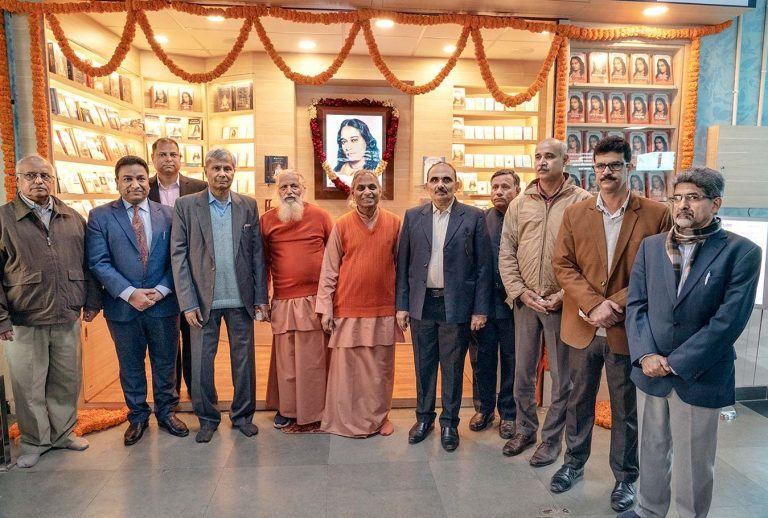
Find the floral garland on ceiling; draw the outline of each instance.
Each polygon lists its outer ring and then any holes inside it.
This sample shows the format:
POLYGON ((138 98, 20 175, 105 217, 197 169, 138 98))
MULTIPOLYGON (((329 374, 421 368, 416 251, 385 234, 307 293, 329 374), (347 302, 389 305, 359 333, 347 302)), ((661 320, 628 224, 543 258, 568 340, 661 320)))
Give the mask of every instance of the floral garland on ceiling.
POLYGON ((342 107, 359 107, 363 106, 378 107, 386 107, 391 109, 391 115, 389 125, 386 134, 386 140, 380 162, 372 172, 378 177, 385 171, 394 154, 395 147, 397 140, 397 133, 399 122, 399 110, 390 100, 382 101, 372 100, 367 98, 354 100, 339 98, 322 98, 318 99, 313 99, 308 109, 310 117, 310 127, 314 152, 317 159, 321 163, 322 169, 335 186, 346 195, 350 195, 350 186, 340 179, 328 162, 323 143, 323 137, 317 114, 317 106, 342 107))
POLYGON ((13 97, 10 86, 10 72, 8 66, 5 27, 4 17, 0 12, 0 99, 4 100, 0 105, 0 138, 2 142, 3 165, 5 173, 4 183, 6 194, 6 200, 10 201, 16 194, 15 160, 15 139, 13 123, 13 113, 11 103, 13 97))

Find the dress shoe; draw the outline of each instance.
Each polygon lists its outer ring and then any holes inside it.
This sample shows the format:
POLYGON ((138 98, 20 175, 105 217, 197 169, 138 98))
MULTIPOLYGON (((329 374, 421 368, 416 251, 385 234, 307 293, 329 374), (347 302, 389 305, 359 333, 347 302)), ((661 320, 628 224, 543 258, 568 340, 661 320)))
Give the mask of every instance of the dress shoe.
POLYGON ((149 422, 150 421, 146 420, 135 424, 131 423, 124 433, 124 445, 129 446, 134 444, 138 442, 142 437, 144 432, 148 427, 149 422))
POLYGON ((251 437, 257 435, 259 431, 257 425, 249 422, 238 425, 233 426, 238 429, 241 433, 247 437, 251 437))
POLYGON ((408 442, 411 444, 416 444, 424 440, 434 428, 434 422, 421 422, 419 421, 414 424, 409 431, 408 438, 408 442))
POLYGON ((275 414, 274 421, 273 425, 275 429, 280 429, 284 428, 292 423, 293 419, 283 416, 279 411, 275 414))
POLYGON ((506 456, 514 456, 518 455, 527 449, 527 448, 536 443, 536 439, 535 435, 527 436, 521 433, 517 433, 504 445, 502 453, 506 456))
POLYGON ((514 420, 507 420, 501 419, 499 426, 499 433, 500 437, 506 440, 512 439, 515 434, 516 426, 514 420))
POLYGON ((547 442, 541 442, 538 446, 530 460, 529 463, 532 467, 541 467, 549 465, 555 462, 559 457, 561 450, 561 445, 547 442))
POLYGON ((449 452, 456 450, 459 445, 460 440, 457 428, 455 427, 445 427, 441 429, 441 442, 443 449, 449 452))
POLYGON ((196 435, 195 440, 198 443, 206 443, 210 442, 216 430, 217 429, 205 427, 200 429, 196 435))
POLYGON ((162 420, 158 420, 158 427, 177 437, 188 437, 189 431, 185 423, 172 414, 162 420))
POLYGON ((471 419, 469 425, 469 429, 472 431, 479 431, 483 430, 491 424, 494 420, 495 416, 493 412, 488 413, 476 412, 471 419))
POLYGON ((633 483, 625 482, 616 482, 610 498, 612 509, 617 512, 622 512, 631 508, 635 502, 636 491, 633 483))
POLYGON ((553 476, 550 483, 550 490, 554 493, 562 493, 568 491, 572 486, 575 481, 583 475, 584 469, 582 468, 577 469, 568 465, 563 465, 553 476))
POLYGON ((89 446, 89 442, 85 438, 81 437, 74 437, 70 443, 65 446, 65 448, 70 450, 77 451, 82 451, 86 450, 89 446))

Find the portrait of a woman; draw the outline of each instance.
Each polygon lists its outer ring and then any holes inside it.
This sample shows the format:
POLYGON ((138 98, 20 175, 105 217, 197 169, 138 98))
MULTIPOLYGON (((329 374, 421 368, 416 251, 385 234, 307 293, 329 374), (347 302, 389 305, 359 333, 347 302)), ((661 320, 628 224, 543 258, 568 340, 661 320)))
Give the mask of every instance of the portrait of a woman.
POLYGON ((647 122, 648 120, 647 102, 644 95, 632 95, 632 110, 630 118, 630 122, 647 122))
POLYGON ((341 175, 350 176, 361 169, 375 170, 381 159, 378 145, 376 139, 365 122, 356 118, 344 119, 340 124, 337 136, 338 151, 337 156, 337 164, 333 170, 341 175))
POLYGON ((601 138, 600 133, 588 132, 587 135, 587 143, 588 147, 587 152, 592 154, 595 148, 595 147, 601 138))
POLYGON ((569 77, 570 81, 575 82, 586 82, 586 68, 583 57, 577 56, 572 56, 570 59, 570 70, 569 77))
POLYGON ((655 200, 663 200, 666 195, 666 188, 664 176, 660 174, 654 174, 650 176, 650 197, 655 200))
POLYGON ((656 135, 653 140, 654 146, 654 152, 668 152, 668 144, 665 138, 660 135, 656 135))
POLYGON ((569 110, 567 116, 568 121, 573 122, 584 122, 584 108, 582 99, 580 95, 571 95, 569 101, 569 110))
POLYGON ((182 110, 188 111, 193 109, 193 97, 191 91, 181 91, 179 102, 179 109, 182 110))
POLYGON ((669 84, 672 82, 671 75, 671 67, 668 58, 664 57, 657 57, 655 61, 655 70, 654 83, 663 84, 669 84))

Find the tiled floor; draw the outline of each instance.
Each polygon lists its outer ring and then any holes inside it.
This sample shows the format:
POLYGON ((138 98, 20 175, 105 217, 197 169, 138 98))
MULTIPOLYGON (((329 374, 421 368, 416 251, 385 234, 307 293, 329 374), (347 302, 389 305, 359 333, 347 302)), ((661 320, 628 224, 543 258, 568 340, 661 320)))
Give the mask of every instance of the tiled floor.
MULTIPOLYGON (((271 427, 272 413, 259 412, 254 418, 262 433, 248 439, 224 423, 210 444, 195 444, 193 435, 180 439, 159 431, 154 422, 141 442, 127 449, 121 444, 124 426, 88 436, 92 447, 84 452, 57 451, 44 455, 36 468, 0 473, 0 517, 196 517, 394 517, 552 517, 593 518, 614 516, 608 501, 613 479, 607 464, 609 431, 596 428, 593 453, 584 477, 567 494, 553 495, 547 490, 549 479, 560 464, 534 470, 526 463, 531 450, 514 459, 501 456, 502 441, 493 429, 474 434, 466 428, 472 409, 462 411, 461 446, 455 453, 444 453, 435 434, 419 445, 407 445, 407 432, 413 419, 411 410, 394 410, 392 416, 397 429, 393 436, 357 440, 325 435, 285 435, 271 427)), ((712 518, 768 517, 768 418, 740 405, 736 421, 721 423, 712 518)), ((189 413, 181 416, 195 431, 198 425, 189 413)))

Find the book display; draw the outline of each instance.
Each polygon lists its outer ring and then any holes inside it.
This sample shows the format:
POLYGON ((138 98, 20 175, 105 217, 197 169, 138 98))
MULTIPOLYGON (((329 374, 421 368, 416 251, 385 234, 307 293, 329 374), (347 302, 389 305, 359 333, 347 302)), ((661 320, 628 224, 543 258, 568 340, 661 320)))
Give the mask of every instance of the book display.
MULTIPOLYGON (((490 96, 484 87, 453 86, 453 110, 451 162, 459 173, 463 186, 462 195, 478 206, 490 206, 490 177, 498 169, 506 168, 515 170, 525 184, 535 177, 533 166, 533 157, 537 142, 544 138, 544 107, 539 94, 529 101, 512 108, 507 107, 490 96)), ((514 87, 504 88, 508 94, 519 93, 514 87)), ((580 107, 583 114, 583 102, 580 107)))

